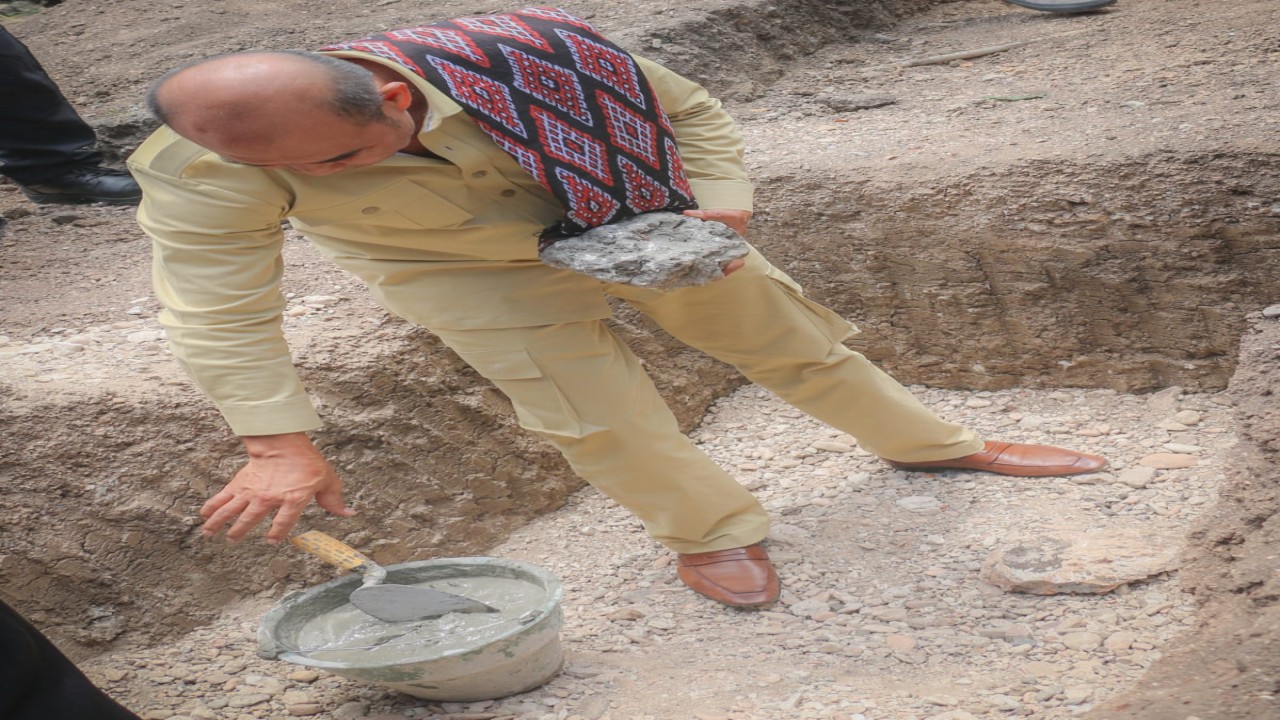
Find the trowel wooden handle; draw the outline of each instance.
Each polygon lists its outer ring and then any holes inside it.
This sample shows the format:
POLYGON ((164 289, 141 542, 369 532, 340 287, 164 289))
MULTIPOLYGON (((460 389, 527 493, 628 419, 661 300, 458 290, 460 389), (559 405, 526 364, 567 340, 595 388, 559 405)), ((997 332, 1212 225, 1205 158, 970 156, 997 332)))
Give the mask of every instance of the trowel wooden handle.
POLYGON ((321 531, 311 530, 295 536, 291 538, 291 544, 331 564, 347 570, 363 572, 378 566, 372 560, 345 543, 321 531))

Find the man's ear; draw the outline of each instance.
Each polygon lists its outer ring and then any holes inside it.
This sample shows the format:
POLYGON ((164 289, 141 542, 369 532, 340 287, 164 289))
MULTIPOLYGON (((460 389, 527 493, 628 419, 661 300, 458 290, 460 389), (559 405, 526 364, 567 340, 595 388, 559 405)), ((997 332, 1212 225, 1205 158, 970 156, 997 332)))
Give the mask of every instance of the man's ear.
POLYGON ((400 81, 392 81, 381 86, 380 92, 383 102, 388 102, 392 104, 395 109, 402 111, 406 110, 412 105, 413 99, 413 92, 407 83, 400 81))

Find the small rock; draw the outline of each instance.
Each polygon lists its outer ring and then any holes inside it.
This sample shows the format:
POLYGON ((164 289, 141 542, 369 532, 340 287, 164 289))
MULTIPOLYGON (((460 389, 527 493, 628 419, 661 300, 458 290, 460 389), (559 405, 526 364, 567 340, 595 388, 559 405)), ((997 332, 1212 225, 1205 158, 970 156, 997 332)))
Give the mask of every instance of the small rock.
POLYGON ((895 504, 904 509, 913 512, 928 514, 939 512, 941 508, 941 503, 936 497, 926 496, 907 496, 897 500, 895 504))
POLYGON ((767 535, 767 538, 772 541, 788 545, 803 544, 809 542, 812 537, 809 532, 797 526, 782 523, 778 523, 771 526, 767 535))
POLYGON ((1192 455, 1173 453, 1155 453, 1143 457, 1138 463, 1143 466, 1160 469, 1176 469, 1192 467, 1198 464, 1198 458, 1192 455))
POLYGON ((1019 670, 1026 673, 1030 676, 1039 677, 1059 675, 1063 672, 1063 668, 1058 664, 1042 661, 1031 661, 1019 666, 1019 670))
POLYGON ((621 608, 609 612, 604 616, 611 621, 633 621, 645 617, 645 613, 637 609, 631 608, 621 608))
POLYGON ((791 605, 788 609, 792 614, 803 617, 813 618, 814 616, 827 613, 831 611, 830 605, 825 601, 814 599, 808 599, 791 605))
POLYGON ((1186 426, 1193 426, 1198 425, 1202 420, 1202 414, 1193 410, 1184 410, 1174 414, 1173 420, 1186 426))
POLYGON ((829 452, 842 453, 847 453, 852 452, 854 448, 852 446, 842 443, 830 441, 817 441, 811 444, 816 449, 829 452))
POLYGON ((1124 470, 1117 478, 1118 482, 1133 488, 1138 489, 1147 487, 1155 477, 1157 473, 1156 467, 1134 467, 1124 470))
POLYGON ((958 709, 954 709, 937 715, 929 716, 928 720, 980 720, 980 718, 964 710, 958 709))
POLYGON ((164 339, 165 335, 164 331, 158 330, 143 330, 130 333, 126 335, 126 341, 133 343, 142 343, 155 342, 164 339))
POLYGON ((1280 318, 1280 305, 1272 305, 1262 309, 1262 315, 1267 318, 1280 318))
POLYGON ((1130 648, 1136 639, 1135 633, 1127 631, 1119 631, 1110 635, 1105 639, 1104 644, 1107 649, 1115 651, 1126 650, 1130 648))
POLYGON ((357 701, 351 701, 343 704, 332 713, 335 720, 355 720, 365 717, 368 712, 368 707, 365 703, 357 701))
POLYGON ((1103 639, 1098 634, 1090 632, 1076 632, 1067 634, 1061 638, 1062 643, 1069 649, 1086 651, 1090 651, 1096 649, 1101 646, 1103 639))
POLYGON ((907 635, 895 634, 891 634, 885 637, 886 646, 897 652, 909 652, 915 649, 917 642, 915 638, 907 635))
POLYGON ((1150 395, 1147 399, 1147 404, 1150 409, 1163 416, 1167 416, 1173 414, 1176 410, 1177 403, 1183 392, 1183 388, 1179 386, 1171 386, 1150 395))
POLYGON ((573 713, 585 720, 598 720, 606 714, 610 704, 608 698, 603 695, 591 695, 578 704, 573 713))
POLYGON ((1064 705, 1078 705, 1086 701, 1093 696, 1094 691, 1091 687, 1080 685, 1082 686, 1074 686, 1066 688, 1064 692, 1065 697, 1063 701, 1064 705))
POLYGON ((880 107, 893 104, 897 102, 895 98, 884 96, 858 95, 849 95, 834 93, 821 93, 813 97, 815 101, 836 112, 845 113, 853 112, 880 107))
POLYGON ((1162 447, 1171 453, 1180 454, 1192 454, 1197 453, 1203 450, 1201 446, 1179 443, 1165 443, 1162 447))
POLYGON ((1107 593, 1125 584, 1176 568, 1183 537, 1177 530, 1155 527, 1127 527, 1105 530, 1070 532, 1066 531, 998 548, 989 555, 979 572, 982 579, 1006 591, 1046 595, 1062 593, 1107 593))
POLYGON ((247 693, 243 694, 232 694, 227 699, 228 706, 234 708, 246 708, 261 704, 270 700, 271 696, 265 693, 247 693))

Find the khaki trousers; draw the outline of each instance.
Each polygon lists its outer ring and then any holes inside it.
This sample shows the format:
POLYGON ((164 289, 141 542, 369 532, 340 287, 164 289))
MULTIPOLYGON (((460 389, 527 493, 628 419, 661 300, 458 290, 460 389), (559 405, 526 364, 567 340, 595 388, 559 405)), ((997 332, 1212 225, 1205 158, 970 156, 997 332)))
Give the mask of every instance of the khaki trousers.
MULTIPOLYGON (((699 552, 743 546, 762 540, 768 531, 768 516, 753 496, 690 442, 634 355, 599 319, 526 327, 460 330, 431 328, 444 342, 511 399, 521 425, 557 446, 578 475, 634 513, 652 537, 676 552, 699 552)), ((676 338, 736 367, 743 375, 803 411, 855 437, 862 448, 879 456, 907 462, 952 458, 981 450, 982 442, 967 428, 939 419, 897 382, 841 343, 854 328, 831 311, 805 298, 792 280, 753 251, 744 269, 705 286, 666 291, 602 284, 603 291, 630 303, 676 338)))

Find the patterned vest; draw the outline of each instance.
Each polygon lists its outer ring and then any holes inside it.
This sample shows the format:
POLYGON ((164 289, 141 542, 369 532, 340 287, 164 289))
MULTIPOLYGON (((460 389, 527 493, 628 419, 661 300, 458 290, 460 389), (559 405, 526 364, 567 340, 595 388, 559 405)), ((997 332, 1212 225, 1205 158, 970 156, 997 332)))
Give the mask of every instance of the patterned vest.
POLYGON ((583 21, 555 8, 528 8, 514 13, 460 18, 429 25, 385 32, 360 40, 326 46, 323 51, 351 50, 390 59, 420 76, 459 104, 483 131, 561 202, 567 214, 540 234, 540 248, 600 225, 657 210, 677 211, 696 206, 678 151, 673 130, 653 91, 634 59, 583 21))

